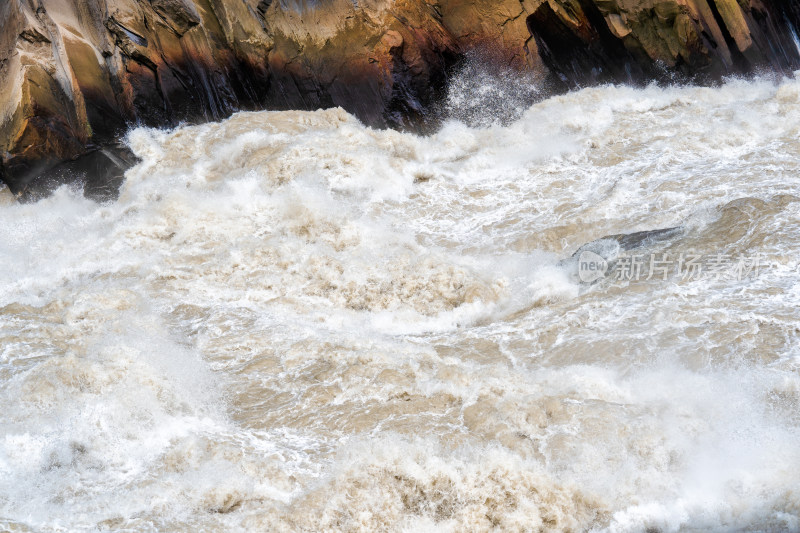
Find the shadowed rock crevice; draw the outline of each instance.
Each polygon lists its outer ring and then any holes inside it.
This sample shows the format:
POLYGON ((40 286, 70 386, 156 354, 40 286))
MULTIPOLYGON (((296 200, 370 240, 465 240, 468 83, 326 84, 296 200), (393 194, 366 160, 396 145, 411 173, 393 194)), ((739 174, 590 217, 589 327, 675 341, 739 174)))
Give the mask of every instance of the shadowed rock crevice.
POLYGON ((713 83, 728 75, 746 75, 767 70, 788 73, 800 66, 800 46, 794 29, 797 25, 799 8, 793 3, 774 0, 652 0, 648 1, 620 0, 548 0, 539 4, 526 22, 539 47, 541 56, 550 71, 568 88, 600 83, 647 83, 654 80, 667 82, 682 81, 713 83))
MULTIPOLYGON (((731 57, 731 64, 727 66, 731 71, 736 72, 746 73, 752 70, 753 66, 740 49, 736 40, 727 26, 727 22, 730 22, 730 15, 727 20, 723 17, 715 1, 711 0, 708 4, 709 8, 716 23, 719 28, 731 57)), ((753 59, 758 60, 755 56, 753 59)))
POLYGON ((623 81, 631 83, 655 77, 654 70, 642 56, 641 50, 632 44, 626 49, 624 38, 628 35, 618 33, 622 38, 613 34, 596 5, 591 0, 578 0, 559 10, 546 1, 526 20, 529 30, 535 38, 541 56, 553 75, 569 87, 576 87, 580 85, 623 81))

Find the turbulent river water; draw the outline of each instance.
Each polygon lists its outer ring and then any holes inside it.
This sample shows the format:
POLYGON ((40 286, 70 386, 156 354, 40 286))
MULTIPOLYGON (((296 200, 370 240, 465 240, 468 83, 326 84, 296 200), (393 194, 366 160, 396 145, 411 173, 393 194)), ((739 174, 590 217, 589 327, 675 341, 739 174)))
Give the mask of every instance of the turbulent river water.
POLYGON ((800 79, 731 81, 717 88, 600 87, 552 97, 533 105, 508 125, 470 127, 453 119, 430 137, 367 128, 343 111, 240 113, 222 122, 169 130, 135 129, 129 135, 130 146, 143 161, 128 172, 118 201, 97 205, 67 187, 34 204, 0 204, 0 528, 15 531, 125 530, 402 531, 784 531, 800 529, 800 79), (607 274, 592 283, 582 281, 575 252, 592 249, 607 274), (673 227, 677 230, 644 238, 604 237, 673 227), (639 258, 640 271, 624 270, 639 258))

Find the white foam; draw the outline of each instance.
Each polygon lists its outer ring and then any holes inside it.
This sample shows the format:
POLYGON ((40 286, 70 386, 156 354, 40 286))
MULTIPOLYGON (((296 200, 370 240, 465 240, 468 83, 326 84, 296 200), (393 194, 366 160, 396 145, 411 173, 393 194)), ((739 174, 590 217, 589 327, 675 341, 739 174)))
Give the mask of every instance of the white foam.
POLYGON ((798 248, 800 95, 799 81, 733 80, 718 88, 598 87, 558 96, 534 104, 511 123, 450 121, 430 137, 367 128, 343 111, 241 113, 224 122, 167 130, 132 130, 128 142, 143 162, 129 171, 118 202, 98 206, 66 187, 36 204, 0 204, 0 336, 3 348, 0 363, 0 514, 11 526, 39 529, 333 529, 462 530, 474 525, 620 531, 700 529, 796 529, 798 438, 798 248), (584 244, 609 235, 681 225, 680 235, 640 252, 679 252, 685 248, 762 254, 770 267, 756 279, 579 284, 566 258, 584 244))

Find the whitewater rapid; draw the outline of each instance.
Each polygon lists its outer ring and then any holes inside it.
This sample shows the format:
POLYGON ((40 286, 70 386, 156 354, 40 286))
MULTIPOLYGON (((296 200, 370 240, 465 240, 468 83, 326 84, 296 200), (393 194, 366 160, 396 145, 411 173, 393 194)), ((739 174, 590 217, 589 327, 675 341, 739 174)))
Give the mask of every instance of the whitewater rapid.
POLYGON ((508 125, 468 125, 452 119, 430 137, 367 128, 342 110, 240 113, 225 121, 170 130, 135 129, 127 141, 142 162, 128 171, 118 201, 98 205, 67 186, 31 205, 0 199, 0 528, 15 531, 238 531, 775 531, 800 529, 800 79, 731 81, 718 88, 596 87, 541 100, 508 125), (581 283, 571 257, 581 247, 607 236, 673 227, 676 233, 639 244, 636 254, 759 256, 761 269, 743 278, 673 276, 581 283))

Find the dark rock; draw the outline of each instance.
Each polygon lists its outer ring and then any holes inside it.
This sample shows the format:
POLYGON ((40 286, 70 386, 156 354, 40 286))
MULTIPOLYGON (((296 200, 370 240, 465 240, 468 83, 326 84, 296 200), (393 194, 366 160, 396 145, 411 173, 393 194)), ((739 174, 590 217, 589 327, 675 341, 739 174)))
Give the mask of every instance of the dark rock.
POLYGON ((85 196, 96 201, 107 201, 116 199, 126 171, 137 162, 133 153, 121 143, 113 143, 105 146, 87 146, 85 152, 73 159, 58 162, 49 166, 47 162, 42 161, 23 172, 18 172, 10 190, 20 201, 33 201, 49 194, 56 188, 66 183, 80 185, 85 196))
POLYGON ((672 81, 689 80, 702 83, 715 82, 727 75, 756 73, 765 70, 789 73, 800 66, 800 56, 795 29, 800 19, 798 3, 779 0, 664 0, 649 2, 633 0, 550 0, 539 5, 527 20, 531 33, 535 36, 543 61, 565 86, 573 87, 597 83, 646 83, 653 80, 672 81))

